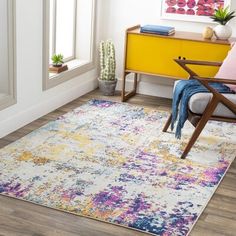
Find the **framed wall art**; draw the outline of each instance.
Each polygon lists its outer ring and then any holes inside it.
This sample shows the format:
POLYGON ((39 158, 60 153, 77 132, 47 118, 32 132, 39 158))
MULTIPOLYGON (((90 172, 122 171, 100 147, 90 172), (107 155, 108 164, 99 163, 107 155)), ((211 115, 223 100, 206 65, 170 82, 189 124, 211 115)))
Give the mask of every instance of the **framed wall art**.
POLYGON ((207 22, 212 22, 212 21, 209 16, 211 16, 217 8, 230 6, 230 0, 162 0, 162 10, 161 14, 163 19, 183 20, 186 21, 207 22))

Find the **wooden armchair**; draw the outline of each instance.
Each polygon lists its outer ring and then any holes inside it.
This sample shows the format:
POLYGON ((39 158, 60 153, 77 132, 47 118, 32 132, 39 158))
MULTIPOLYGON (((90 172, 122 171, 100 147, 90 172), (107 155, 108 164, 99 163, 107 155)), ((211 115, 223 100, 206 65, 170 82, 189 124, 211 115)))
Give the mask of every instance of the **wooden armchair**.
MULTIPOLYGON (((209 90, 209 93, 202 94, 198 94, 193 95, 188 104, 188 120, 192 123, 195 128, 195 130, 190 139, 181 156, 182 159, 185 159, 203 129, 208 121, 209 120, 213 120, 227 122, 231 122, 236 123, 236 94, 222 94, 217 91, 208 84, 213 82, 218 83, 222 83, 227 84, 236 85, 236 79, 232 80, 231 79, 209 78, 204 78, 197 75, 194 71, 190 69, 187 65, 217 66, 220 67, 223 63, 215 62, 197 61, 189 60, 185 60, 175 59, 176 62, 185 70, 189 73, 191 79, 196 79, 204 86, 209 90), (193 101, 191 100, 195 95, 198 97, 193 101), (199 105, 203 108, 198 111, 199 105), (191 104, 193 102, 196 104, 195 105, 191 104), (205 105, 201 104, 205 102, 205 105)), ((167 131, 171 123, 172 115, 170 115, 164 127, 163 132, 167 131)))

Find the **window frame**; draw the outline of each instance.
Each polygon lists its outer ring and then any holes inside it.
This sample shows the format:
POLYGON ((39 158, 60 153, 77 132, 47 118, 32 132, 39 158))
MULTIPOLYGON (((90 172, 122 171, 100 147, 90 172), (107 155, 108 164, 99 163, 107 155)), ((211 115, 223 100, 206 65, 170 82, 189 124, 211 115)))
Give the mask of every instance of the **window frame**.
MULTIPOLYGON (((53 2, 53 22, 52 24, 54 29, 52 35, 52 48, 51 55, 55 54, 56 52, 57 29, 57 0, 52 0, 53 2)), ((74 0, 74 9, 73 16, 74 20, 73 25, 73 42, 72 40, 73 48, 73 54, 71 57, 65 58, 64 57, 64 62, 66 62, 70 61, 74 59, 76 59, 76 36, 77 38, 76 32, 77 14, 77 0, 74 0)))
POLYGON ((15 28, 16 22, 15 18, 16 12, 15 7, 16 9, 16 4, 15 0, 7 0, 7 10, 8 14, 7 23, 7 27, 8 47, 8 93, 4 97, 0 99, 0 111, 12 105, 16 104, 17 100, 16 79, 16 33, 15 28))
MULTIPOLYGON (((52 76, 49 75, 49 53, 50 47, 49 43, 50 31, 49 33, 50 27, 50 4, 48 0, 43 0, 43 53, 42 51, 43 57, 43 85, 42 83, 43 90, 47 90, 78 76, 91 70, 95 68, 95 29, 96 29, 95 25, 96 21, 95 22, 96 16, 96 0, 91 0, 92 5, 91 14, 91 27, 90 31, 91 35, 90 40, 90 49, 89 47, 90 55, 90 60, 83 62, 79 63, 78 66, 73 67, 66 71, 52 76)), ((74 43, 77 44, 76 33, 75 34, 75 39, 74 43)), ((76 29, 78 26, 77 21, 74 28, 76 29)), ((74 49, 77 50, 76 44, 74 49)), ((75 52, 75 60, 76 58, 76 50, 75 52)), ((77 14, 77 8, 76 11, 77 14)))

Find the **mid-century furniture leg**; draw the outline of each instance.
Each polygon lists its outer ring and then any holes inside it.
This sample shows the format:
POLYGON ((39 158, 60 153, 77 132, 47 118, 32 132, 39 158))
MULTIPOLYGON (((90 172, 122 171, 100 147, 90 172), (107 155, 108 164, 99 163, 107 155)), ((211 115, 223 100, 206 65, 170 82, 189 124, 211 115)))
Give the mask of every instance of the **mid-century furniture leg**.
POLYGON ((163 132, 167 132, 168 129, 171 123, 172 118, 172 114, 171 113, 163 129, 163 132))
POLYGON ((134 73, 134 79, 133 90, 126 94, 125 88, 126 86, 126 76, 130 73, 125 72, 124 75, 122 83, 122 102, 124 102, 128 100, 128 99, 136 94, 137 87, 138 77, 137 73, 134 73))
POLYGON ((201 132, 212 115, 216 108, 219 102, 218 99, 213 96, 212 100, 209 102, 201 118, 198 123, 190 140, 184 150, 183 154, 181 155, 181 159, 185 159, 190 150, 196 141, 199 136, 201 132))

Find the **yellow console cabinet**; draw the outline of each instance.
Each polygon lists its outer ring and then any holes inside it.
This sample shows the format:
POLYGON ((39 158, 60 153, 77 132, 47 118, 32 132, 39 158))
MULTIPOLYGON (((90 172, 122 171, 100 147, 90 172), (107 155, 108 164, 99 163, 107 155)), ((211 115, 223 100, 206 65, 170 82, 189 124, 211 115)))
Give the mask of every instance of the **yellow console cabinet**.
MULTIPOLYGON (((178 58, 181 59, 200 60, 213 61, 222 61, 225 57, 230 48, 231 41, 211 40, 202 39, 202 34, 186 32, 177 32, 172 36, 165 36, 153 34, 140 33, 140 24, 126 30, 125 47, 124 70, 122 90, 122 101, 125 101, 136 93, 137 85, 137 75, 140 74, 154 75, 163 77, 163 79, 167 78, 176 79, 188 79, 188 74, 173 60, 178 58), (126 76, 130 73, 134 73, 134 87, 132 91, 128 93, 125 92, 126 76)), ((204 67, 196 66, 189 66, 200 75, 210 77, 214 76, 217 72, 217 68, 205 66, 204 67)))

